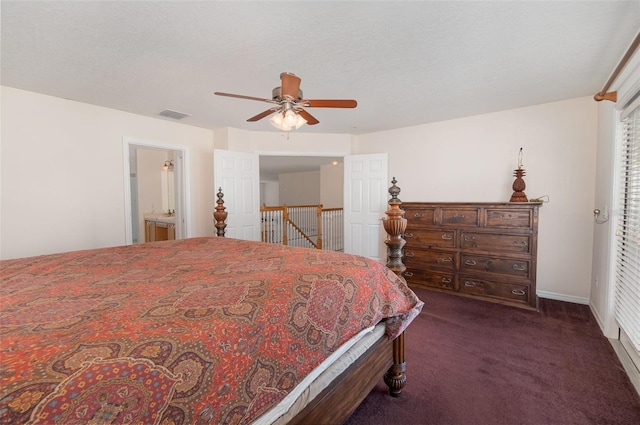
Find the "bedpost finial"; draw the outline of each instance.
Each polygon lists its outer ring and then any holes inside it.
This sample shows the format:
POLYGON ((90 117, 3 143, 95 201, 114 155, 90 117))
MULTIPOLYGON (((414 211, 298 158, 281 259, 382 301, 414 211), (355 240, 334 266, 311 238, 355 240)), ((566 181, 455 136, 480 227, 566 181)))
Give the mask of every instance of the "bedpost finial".
POLYGON ((389 201, 396 202, 400 202, 402 201, 398 198, 398 194, 402 191, 401 190, 398 186, 396 186, 397 181, 395 177, 393 177, 391 181, 392 185, 388 190, 391 196, 391 200, 389 201))

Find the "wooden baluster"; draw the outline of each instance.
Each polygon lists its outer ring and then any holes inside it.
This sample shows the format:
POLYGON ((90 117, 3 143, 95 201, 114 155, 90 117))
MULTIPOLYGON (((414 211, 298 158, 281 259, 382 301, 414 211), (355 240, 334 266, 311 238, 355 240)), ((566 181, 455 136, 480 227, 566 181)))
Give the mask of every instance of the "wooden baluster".
POLYGON ((316 205, 317 227, 317 240, 316 244, 317 244, 316 248, 321 250, 323 249, 322 232, 323 234, 322 223, 322 211, 323 207, 322 205, 318 205, 317 207, 316 205))
POLYGON ((288 209, 286 205, 287 204, 283 204, 283 216, 282 221, 283 225, 282 244, 284 245, 288 245, 288 232, 287 232, 289 217, 288 209))

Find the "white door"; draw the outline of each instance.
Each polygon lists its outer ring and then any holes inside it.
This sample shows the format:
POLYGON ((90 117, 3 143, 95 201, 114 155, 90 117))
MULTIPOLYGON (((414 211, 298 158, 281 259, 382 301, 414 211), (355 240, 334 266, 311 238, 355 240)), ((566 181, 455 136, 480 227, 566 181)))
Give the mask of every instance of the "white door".
POLYGON ((256 154, 215 149, 214 154, 214 180, 216 193, 220 187, 224 195, 224 204, 228 213, 225 237, 249 240, 260 241, 259 156, 256 154))
POLYGON ((379 154, 351 155, 344 158, 344 252, 365 256, 380 262, 386 262, 386 253, 383 249, 385 235, 381 220, 388 207, 387 201, 388 185, 388 158, 386 153, 379 154))

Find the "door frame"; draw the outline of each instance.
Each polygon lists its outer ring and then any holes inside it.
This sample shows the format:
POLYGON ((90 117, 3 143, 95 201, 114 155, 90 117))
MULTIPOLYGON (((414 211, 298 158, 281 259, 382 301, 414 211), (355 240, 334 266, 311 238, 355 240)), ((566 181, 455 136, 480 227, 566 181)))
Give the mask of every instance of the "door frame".
POLYGON ((183 239, 191 236, 190 186, 190 155, 189 148, 183 145, 171 143, 141 139, 125 136, 123 139, 123 159, 125 222, 125 245, 131 245, 133 240, 132 235, 133 228, 131 215, 132 211, 131 189, 130 178, 131 171, 130 162, 130 148, 156 149, 159 150, 174 151, 179 156, 176 159, 174 167, 176 198, 175 196, 176 208, 176 239, 183 239))

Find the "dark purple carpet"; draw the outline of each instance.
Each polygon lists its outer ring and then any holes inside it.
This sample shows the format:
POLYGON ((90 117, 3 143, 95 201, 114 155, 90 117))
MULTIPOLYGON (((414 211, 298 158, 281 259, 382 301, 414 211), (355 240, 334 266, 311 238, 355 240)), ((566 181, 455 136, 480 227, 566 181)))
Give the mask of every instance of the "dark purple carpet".
POLYGON ((552 424, 640 424, 640 400, 609 342, 602 334, 588 306, 544 299, 540 299, 540 313, 416 288, 415 293, 425 302, 423 311, 406 332, 407 385, 399 398, 390 398, 382 380, 372 391, 346 423, 350 425, 401 424, 529 424, 533 425, 552 424))

